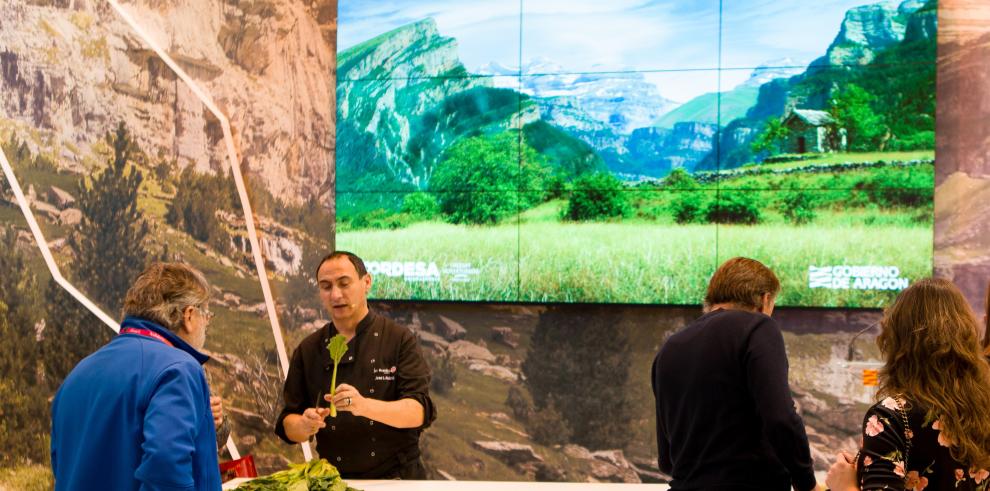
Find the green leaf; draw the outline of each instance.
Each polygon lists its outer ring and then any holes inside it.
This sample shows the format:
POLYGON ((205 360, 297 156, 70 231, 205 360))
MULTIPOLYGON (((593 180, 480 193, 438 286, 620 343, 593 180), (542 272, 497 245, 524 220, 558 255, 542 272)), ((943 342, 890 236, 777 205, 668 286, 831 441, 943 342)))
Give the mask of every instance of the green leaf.
MULTIPOLYGON (((336 387, 336 382, 337 368, 340 361, 348 349, 346 337, 339 334, 330 339, 327 347, 334 364, 331 385, 329 393, 332 397, 334 395, 336 387)), ((335 405, 331 403, 331 408, 330 416, 335 418, 337 413, 335 405)))
POLYGON ((243 484, 236 489, 240 491, 341 491, 350 489, 340 477, 339 471, 331 464, 324 459, 315 459, 306 463, 291 465, 289 469, 274 473, 268 476, 258 478, 243 484))
POLYGON ((327 346, 331 357, 335 364, 339 362, 348 349, 346 337, 339 334, 330 339, 327 346))

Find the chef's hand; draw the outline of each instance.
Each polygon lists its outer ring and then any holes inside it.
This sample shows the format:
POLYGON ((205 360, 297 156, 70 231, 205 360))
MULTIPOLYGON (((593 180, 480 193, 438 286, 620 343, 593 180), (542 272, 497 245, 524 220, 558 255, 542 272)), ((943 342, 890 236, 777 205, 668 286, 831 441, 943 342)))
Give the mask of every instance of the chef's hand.
POLYGON ((314 436, 318 431, 327 426, 324 420, 330 413, 330 408, 309 408, 304 411, 299 421, 303 431, 307 436, 314 436))
POLYGON ((222 424, 223 420, 223 409, 222 398, 218 396, 210 396, 210 404, 215 425, 215 429, 219 430, 222 424))
POLYGON ((356 416, 361 416, 366 408, 366 398, 362 396, 356 388, 348 384, 340 384, 337 388, 332 398, 329 394, 324 396, 326 400, 332 402, 336 407, 338 411, 346 411, 350 412, 356 416))

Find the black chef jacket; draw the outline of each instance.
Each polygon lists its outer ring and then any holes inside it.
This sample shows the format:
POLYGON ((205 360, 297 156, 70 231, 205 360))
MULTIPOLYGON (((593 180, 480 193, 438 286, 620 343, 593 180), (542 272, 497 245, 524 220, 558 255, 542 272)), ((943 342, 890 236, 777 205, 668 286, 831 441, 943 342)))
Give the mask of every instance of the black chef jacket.
MULTIPOLYGON (((429 396, 430 370, 411 331, 380 315, 370 312, 359 324, 338 367, 336 382, 353 385, 364 397, 386 401, 394 401, 407 398, 417 400, 424 408, 424 425, 418 428, 399 429, 338 409, 337 417, 325 419, 327 426, 316 434, 318 454, 337 467, 343 477, 358 479, 390 478, 425 479, 418 442, 421 431, 436 419, 436 410, 429 396)), ((286 435, 282 420, 289 414, 301 414, 309 407, 328 407, 329 403, 322 398, 330 389, 333 366, 327 347, 329 340, 338 333, 331 322, 321 329, 306 337, 294 351, 284 387, 285 406, 276 421, 275 433, 288 443, 293 443, 286 435)))

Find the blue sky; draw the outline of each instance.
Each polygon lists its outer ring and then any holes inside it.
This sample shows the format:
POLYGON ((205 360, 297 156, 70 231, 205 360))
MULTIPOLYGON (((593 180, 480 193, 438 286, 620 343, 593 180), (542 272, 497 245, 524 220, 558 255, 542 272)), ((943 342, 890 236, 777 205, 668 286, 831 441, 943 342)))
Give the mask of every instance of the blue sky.
MULTIPOLYGON (((536 57, 549 59, 567 72, 644 70, 646 79, 656 83, 665 97, 681 101, 716 89, 719 83, 718 68, 719 0, 359 0, 339 0, 338 49, 342 50, 389 30, 429 17, 436 19, 441 35, 456 37, 461 60, 471 72, 492 61, 514 68, 536 57)), ((788 59, 806 63, 822 55, 837 33, 845 12, 850 8, 872 2, 865 0, 723 0, 722 25, 722 67, 735 69, 721 72, 721 86, 724 91, 747 79, 751 68, 772 60, 788 59)))

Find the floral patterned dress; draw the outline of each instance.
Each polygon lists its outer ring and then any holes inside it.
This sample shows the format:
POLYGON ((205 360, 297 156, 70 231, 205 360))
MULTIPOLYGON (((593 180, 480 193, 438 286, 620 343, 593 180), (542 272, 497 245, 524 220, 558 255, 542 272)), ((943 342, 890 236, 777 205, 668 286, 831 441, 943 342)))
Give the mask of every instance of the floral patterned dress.
POLYGON ((987 491, 990 483, 990 473, 985 469, 976 469, 953 459, 949 451, 952 442, 941 433, 941 420, 928 410, 913 403, 906 403, 904 399, 887 397, 869 409, 864 419, 863 440, 862 448, 857 458, 858 477, 861 491, 882 489, 918 491, 929 490, 987 491))

